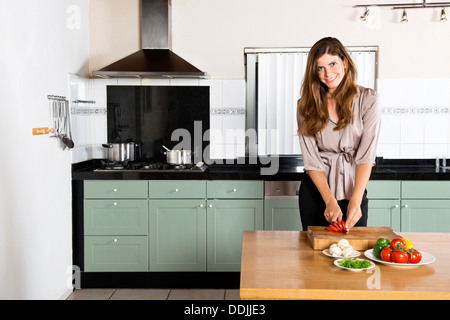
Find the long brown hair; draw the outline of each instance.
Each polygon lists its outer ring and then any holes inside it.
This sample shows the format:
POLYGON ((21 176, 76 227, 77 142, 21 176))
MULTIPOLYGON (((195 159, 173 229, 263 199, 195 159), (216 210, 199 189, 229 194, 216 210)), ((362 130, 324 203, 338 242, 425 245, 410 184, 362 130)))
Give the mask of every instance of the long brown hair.
POLYGON ((336 126, 335 130, 339 130, 349 125, 352 120, 353 115, 352 108, 352 103, 357 91, 356 79, 357 75, 357 70, 351 58, 342 44, 337 38, 327 37, 318 41, 311 49, 308 56, 306 68, 302 84, 301 95, 297 108, 298 134, 306 134, 312 136, 321 131, 325 128, 329 120, 329 114, 327 106, 327 92, 328 88, 319 80, 317 68, 317 60, 325 54, 337 56, 346 63, 345 74, 341 82, 335 91, 335 97, 337 105, 337 112, 339 116, 339 121, 336 126))

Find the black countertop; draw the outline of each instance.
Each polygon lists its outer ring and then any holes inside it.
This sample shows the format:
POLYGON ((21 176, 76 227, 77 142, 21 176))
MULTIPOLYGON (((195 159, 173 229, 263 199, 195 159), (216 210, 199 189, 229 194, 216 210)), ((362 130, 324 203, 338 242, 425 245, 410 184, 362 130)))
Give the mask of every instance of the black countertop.
MULTIPOLYGON (((90 160, 72 165, 72 180, 79 180, 258 180, 301 181, 305 176, 301 157, 282 156, 278 157, 257 159, 253 158, 243 158, 236 160, 224 160, 220 163, 210 164, 205 171, 196 171, 192 172, 174 171, 165 172, 155 171, 132 171, 122 170, 106 172, 94 171, 100 167, 100 160, 90 160)), ((436 168, 434 159, 389 159, 377 158, 377 162, 372 171, 370 180, 450 180, 450 169, 436 168)))

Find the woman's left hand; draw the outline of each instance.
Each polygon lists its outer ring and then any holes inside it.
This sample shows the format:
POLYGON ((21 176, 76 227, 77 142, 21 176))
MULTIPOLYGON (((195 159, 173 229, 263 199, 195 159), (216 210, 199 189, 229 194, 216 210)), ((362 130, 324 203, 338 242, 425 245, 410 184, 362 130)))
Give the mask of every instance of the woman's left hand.
POLYGON ((346 225, 349 229, 353 227, 359 220, 362 216, 361 208, 360 204, 356 201, 350 200, 347 209, 347 216, 346 225))

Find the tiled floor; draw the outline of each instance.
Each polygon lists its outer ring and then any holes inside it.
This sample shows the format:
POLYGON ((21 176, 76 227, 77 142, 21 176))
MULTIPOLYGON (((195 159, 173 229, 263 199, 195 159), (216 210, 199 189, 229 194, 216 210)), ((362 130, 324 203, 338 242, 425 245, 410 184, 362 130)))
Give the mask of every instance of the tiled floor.
POLYGON ((80 289, 72 292, 72 293, 66 300, 240 300, 239 293, 239 289, 80 289))

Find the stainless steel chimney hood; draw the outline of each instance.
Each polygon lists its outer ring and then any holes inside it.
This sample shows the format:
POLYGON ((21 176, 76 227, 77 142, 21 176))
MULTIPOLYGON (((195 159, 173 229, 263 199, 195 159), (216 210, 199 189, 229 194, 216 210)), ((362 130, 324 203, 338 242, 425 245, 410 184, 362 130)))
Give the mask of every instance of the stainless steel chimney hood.
POLYGON ((142 49, 97 71, 93 71, 92 75, 104 78, 207 78, 207 74, 203 72, 176 54, 171 49, 171 0, 141 0, 142 20, 142 49))

